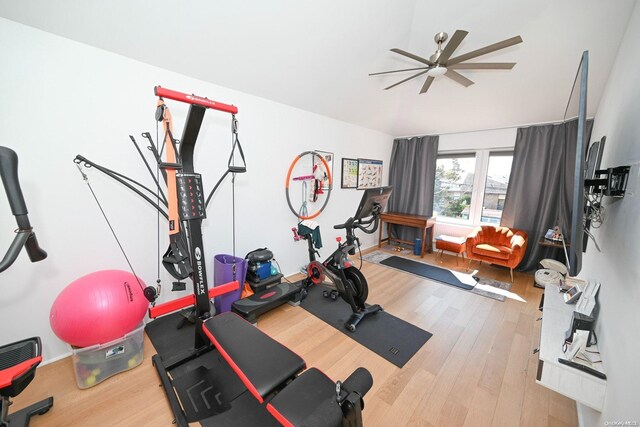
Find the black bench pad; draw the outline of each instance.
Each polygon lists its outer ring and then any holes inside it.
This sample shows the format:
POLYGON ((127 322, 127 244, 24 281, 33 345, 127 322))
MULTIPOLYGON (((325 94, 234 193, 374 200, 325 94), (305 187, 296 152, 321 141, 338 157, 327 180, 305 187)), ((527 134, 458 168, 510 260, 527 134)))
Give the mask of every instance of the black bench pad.
POLYGON ((213 317, 205 321, 203 325, 204 332, 252 394, 262 403, 265 397, 305 368, 306 364, 302 358, 289 349, 234 313, 226 312, 213 317))
POLYGON ((336 387, 334 382, 323 373, 315 368, 310 368, 301 374, 274 397, 267 405, 267 410, 282 424, 286 426, 340 426, 342 422, 342 411, 336 399, 336 387))

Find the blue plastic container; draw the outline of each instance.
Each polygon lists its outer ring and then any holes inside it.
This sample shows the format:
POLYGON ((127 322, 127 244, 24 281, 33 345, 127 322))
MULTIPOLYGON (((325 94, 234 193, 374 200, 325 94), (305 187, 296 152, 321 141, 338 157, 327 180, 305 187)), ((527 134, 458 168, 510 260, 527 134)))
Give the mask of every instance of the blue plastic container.
MULTIPOLYGON (((247 268, 247 262, 244 258, 235 257, 236 273, 235 280, 239 281, 240 285, 238 290, 221 295, 214 298, 214 306, 217 313, 227 312, 231 310, 231 306, 236 300, 240 299, 246 276, 247 268)), ((234 258, 232 255, 224 254, 219 254, 214 256, 214 286, 219 286, 234 280, 233 270, 234 258)))
POLYGON ((414 250, 413 248, 414 255, 421 255, 422 245, 422 239, 420 238, 416 238, 414 242, 414 250))

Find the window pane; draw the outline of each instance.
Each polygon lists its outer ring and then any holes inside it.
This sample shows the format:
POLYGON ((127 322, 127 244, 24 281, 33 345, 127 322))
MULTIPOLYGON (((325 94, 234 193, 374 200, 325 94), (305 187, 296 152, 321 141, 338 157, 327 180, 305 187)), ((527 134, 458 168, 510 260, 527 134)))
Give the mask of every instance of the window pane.
POLYGON ((434 215, 440 217, 445 217, 469 220, 476 160, 474 155, 470 156, 460 156, 438 157, 434 190, 434 215))
POLYGON ((491 153, 489 157, 487 176, 485 187, 481 221, 485 223, 499 224, 500 222, 504 205, 509 179, 513 157, 511 153, 507 155, 505 154, 491 153))

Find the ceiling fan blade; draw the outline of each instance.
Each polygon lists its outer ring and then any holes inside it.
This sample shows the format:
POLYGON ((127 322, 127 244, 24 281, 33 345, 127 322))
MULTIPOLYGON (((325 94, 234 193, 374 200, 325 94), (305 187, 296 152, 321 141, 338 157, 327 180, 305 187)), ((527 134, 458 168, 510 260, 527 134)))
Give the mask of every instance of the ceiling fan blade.
POLYGON ((392 48, 391 51, 402 55, 408 57, 417 61, 425 64, 431 66, 435 65, 434 63, 426 59, 410 53, 400 49, 396 48, 392 48))
POLYGON ((420 91, 420 94, 427 92, 427 91, 434 80, 434 78, 433 76, 429 76, 426 80, 422 87, 420 91))
POLYGON ((502 41, 482 48, 450 59, 446 65, 452 65, 480 56, 514 45, 522 42, 522 38, 520 36, 516 36, 502 41))
POLYGON ((453 53, 458 47, 469 32, 461 30, 456 30, 454 34, 438 58, 438 63, 445 65, 447 61, 453 53))
POLYGON ((457 70, 464 69, 468 70, 481 69, 512 69, 517 63, 460 63, 458 64, 448 65, 447 68, 450 69, 459 69, 457 70))
POLYGON ((396 83, 390 86, 385 88, 385 90, 387 90, 405 82, 422 75, 428 72, 428 70, 424 70, 407 78, 396 83))
POLYGON ((370 76, 380 75, 387 74, 401 72, 409 71, 422 70, 428 69, 430 67, 421 67, 417 68, 414 68, 398 70, 382 72, 372 73, 368 75, 370 76))
POLYGON ((466 87, 470 86, 470 85, 474 84, 474 82, 465 77, 453 70, 449 69, 448 70, 444 75, 466 87))

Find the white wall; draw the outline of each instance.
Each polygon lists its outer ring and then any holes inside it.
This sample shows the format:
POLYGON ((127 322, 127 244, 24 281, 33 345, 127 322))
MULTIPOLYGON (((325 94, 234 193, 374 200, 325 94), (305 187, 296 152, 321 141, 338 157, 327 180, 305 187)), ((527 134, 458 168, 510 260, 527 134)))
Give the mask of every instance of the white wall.
MULTIPOLYGON (((640 185, 640 81, 637 76, 640 68, 640 51, 637 44, 640 39, 640 4, 637 4, 631 18, 595 117, 592 141, 606 135, 607 139, 601 167, 631 165, 626 197, 617 201, 607 200, 605 221, 601 228, 593 231, 602 252, 596 250, 593 242, 589 242, 587 252, 583 258, 581 277, 601 281, 600 299, 601 307, 598 323, 598 336, 608 380, 605 404, 602 414, 585 407, 579 406, 581 424, 587 426, 602 426, 605 422, 620 421, 640 422, 637 387, 640 383, 640 375, 638 330, 640 326, 640 217, 640 185)), ((591 58, 592 65, 598 58, 591 58)))
POLYGON ((439 137, 439 152, 445 152, 479 150, 498 150, 513 149, 515 145, 517 127, 509 128, 459 133, 444 134, 439 137))
MULTIPOLYGON (((285 203, 284 184, 289 163, 302 151, 316 149, 335 153, 334 172, 337 182, 327 208, 319 218, 325 244, 322 254, 327 256, 337 234, 331 227, 353 215, 362 192, 339 189, 341 157, 383 159, 386 184, 392 137, 387 135, 200 81, 52 35, 0 18, 0 52, 4 61, 0 71, 0 144, 13 148, 20 155, 19 174, 33 225, 42 246, 50 253, 48 259, 32 265, 25 253, 0 277, 0 343, 35 335, 42 336, 46 361, 66 354, 66 347, 50 330, 48 319, 50 307, 59 292, 74 279, 94 271, 113 268, 127 270, 127 266, 94 200, 72 161, 77 153, 151 184, 151 180, 127 135, 132 134, 141 142, 140 132, 149 131, 155 136, 155 84, 239 106, 240 138, 247 158, 248 172, 236 178, 237 255, 243 257, 248 251, 265 246, 273 251, 285 274, 290 274, 304 264, 307 254, 304 242, 293 243, 291 229, 297 222, 285 203)), ((155 282, 158 256, 156 252, 157 219, 154 210, 131 192, 91 169, 87 175, 138 274, 148 285, 155 282)), ((230 147, 230 117, 222 112, 208 111, 196 150, 196 170, 203 174, 204 187, 210 189, 225 169, 230 147)), ((231 186, 228 180, 213 200, 203 227, 209 279, 212 279, 213 254, 232 252, 231 211, 231 186)), ((3 194, 0 198, 0 250, 7 248, 13 237, 14 222, 3 194)), ((177 128, 174 133, 179 137, 187 111, 186 104, 168 101, 177 128)), ((171 277, 163 272, 163 301, 179 296, 170 292, 171 277)), ((377 241, 377 236, 362 235, 365 248, 377 241)), ((161 253, 166 249, 166 223, 162 223, 161 253)), ((233 66, 221 58, 219 66, 233 66)))

